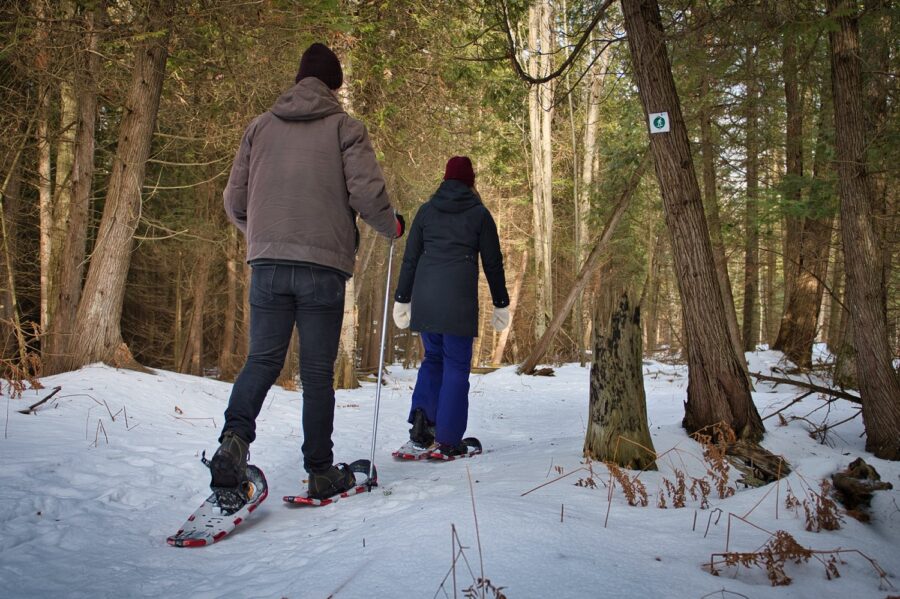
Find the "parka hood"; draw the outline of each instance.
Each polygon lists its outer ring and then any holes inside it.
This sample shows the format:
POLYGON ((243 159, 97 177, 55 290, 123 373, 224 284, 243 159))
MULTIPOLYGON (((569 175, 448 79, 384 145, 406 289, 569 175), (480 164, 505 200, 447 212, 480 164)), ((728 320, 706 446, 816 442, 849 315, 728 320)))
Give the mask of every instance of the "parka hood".
POLYGON ((314 77, 308 77, 303 79, 280 96, 270 110, 276 116, 284 120, 298 121, 315 120, 344 111, 334 94, 325 83, 314 77))
POLYGON ((474 189, 469 187, 464 183, 458 180, 452 179, 443 181, 439 188, 431 198, 431 202, 436 209, 442 212, 455 213, 462 212, 482 203, 480 197, 474 189))

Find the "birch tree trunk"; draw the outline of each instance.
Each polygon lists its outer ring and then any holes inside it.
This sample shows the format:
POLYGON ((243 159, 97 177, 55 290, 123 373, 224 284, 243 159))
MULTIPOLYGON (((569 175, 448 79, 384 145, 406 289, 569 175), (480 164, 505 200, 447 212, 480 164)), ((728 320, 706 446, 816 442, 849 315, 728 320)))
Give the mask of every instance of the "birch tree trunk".
POLYGON ((78 309, 67 364, 71 370, 94 361, 104 361, 122 365, 136 365, 122 339, 120 325, 125 282, 129 265, 134 233, 140 217, 142 185, 164 79, 168 50, 167 46, 171 33, 169 19, 175 6, 173 0, 150 0, 145 32, 153 32, 137 44, 132 80, 126 97, 124 114, 121 121, 116 154, 112 164, 105 205, 82 296, 78 309))
POLYGON ((643 378, 640 307, 631 305, 628 293, 624 291, 604 327, 601 323, 601 315, 595 312, 595 328, 590 383, 589 416, 583 451, 586 458, 615 463, 622 467, 636 470, 655 469, 656 456, 649 430, 643 378))
MULTIPOLYGON (((537 307, 535 317, 535 337, 540 338, 544 333, 553 313, 552 242, 553 215, 552 204, 552 140, 553 92, 552 81, 538 85, 533 85, 529 91, 529 113, 533 182, 532 196, 537 298, 537 307)), ((549 75, 552 64, 552 9, 548 0, 537 0, 529 9, 529 47, 532 53, 529 59, 530 76, 537 77, 549 75)))
POLYGON ((657 0, 621 0, 634 72, 645 115, 665 111, 669 113, 671 132, 650 134, 650 144, 663 202, 665 217, 670 234, 677 279, 683 307, 684 331, 689 370, 689 379, 684 427, 693 433, 721 422, 728 424, 741 439, 759 440, 765 431, 750 394, 750 383, 730 342, 722 297, 715 271, 714 259, 686 128, 668 57, 657 0))
MULTIPOLYGON (((603 52, 590 70, 586 102, 587 107, 583 135, 583 151, 580 177, 581 181, 576 195, 575 216, 575 241, 576 253, 575 260, 576 272, 584 265, 589 249, 589 220, 592 196, 595 188, 595 175, 598 171, 598 158, 599 154, 598 137, 600 110, 600 102, 605 78, 609 63, 609 52, 603 52)), ((591 318, 590 312, 583 306, 583 294, 578 296, 575 307, 575 328, 579 350, 579 361, 583 363, 584 353, 581 349, 583 335, 579 331, 584 331, 591 318)))
POLYGON ((865 123, 858 24, 858 9, 856 0, 827 0, 828 17, 835 19, 838 27, 829 32, 835 117, 835 138, 841 206, 842 233, 847 281, 846 298, 856 346, 863 419, 867 435, 866 449, 882 459, 900 460, 900 401, 900 380, 891 363, 891 352, 888 346, 882 274, 882 257, 872 220, 873 191, 866 164, 865 123))

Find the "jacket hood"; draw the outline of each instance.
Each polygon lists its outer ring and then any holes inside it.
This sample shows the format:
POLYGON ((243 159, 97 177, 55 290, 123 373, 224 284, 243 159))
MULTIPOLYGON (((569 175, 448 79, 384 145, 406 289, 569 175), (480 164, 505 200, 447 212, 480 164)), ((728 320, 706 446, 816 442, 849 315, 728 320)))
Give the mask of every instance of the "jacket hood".
POLYGON ((480 197, 475 190, 469 187, 459 180, 451 179, 443 181, 439 188, 431 198, 431 202, 436 209, 442 212, 455 213, 462 212, 482 203, 480 197))
POLYGON ((333 92, 320 80, 314 77, 307 77, 300 81, 280 96, 272 107, 271 112, 276 116, 284 120, 298 121, 315 120, 334 114, 344 112, 333 92))

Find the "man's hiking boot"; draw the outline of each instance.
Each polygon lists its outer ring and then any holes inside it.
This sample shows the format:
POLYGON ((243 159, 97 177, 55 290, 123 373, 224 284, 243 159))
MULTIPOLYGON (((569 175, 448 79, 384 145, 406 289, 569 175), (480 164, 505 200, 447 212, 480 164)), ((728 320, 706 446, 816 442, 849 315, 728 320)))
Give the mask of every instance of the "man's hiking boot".
POLYGON ((229 511, 237 511, 247 500, 245 489, 247 485, 247 465, 249 450, 249 444, 232 431, 226 431, 223 436, 221 444, 208 464, 211 472, 211 488, 215 493, 221 507, 229 511))
POLYGON ((326 471, 319 473, 309 472, 308 492, 308 496, 313 499, 327 499, 356 487, 356 477, 347 464, 342 463, 337 465, 333 465, 326 471))
POLYGON ((428 424, 425 412, 420 408, 414 409, 412 427, 409 431, 410 435, 410 440, 423 448, 429 448, 434 442, 434 426, 428 424))

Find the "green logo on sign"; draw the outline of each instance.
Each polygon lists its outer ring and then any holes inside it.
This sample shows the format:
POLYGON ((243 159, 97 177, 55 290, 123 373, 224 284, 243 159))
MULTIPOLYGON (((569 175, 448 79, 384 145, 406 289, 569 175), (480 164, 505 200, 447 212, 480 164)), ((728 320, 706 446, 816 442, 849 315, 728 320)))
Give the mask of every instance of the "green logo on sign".
POLYGON ((653 121, 653 124, 654 128, 661 129, 665 126, 666 122, 666 119, 661 116, 657 116, 653 121))

